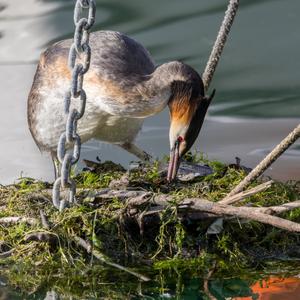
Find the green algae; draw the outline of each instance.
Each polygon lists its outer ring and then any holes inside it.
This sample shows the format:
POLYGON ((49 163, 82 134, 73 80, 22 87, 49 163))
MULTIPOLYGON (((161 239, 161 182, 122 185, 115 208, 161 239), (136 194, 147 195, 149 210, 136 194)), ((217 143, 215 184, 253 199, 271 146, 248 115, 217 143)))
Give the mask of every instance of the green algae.
MULTIPOLYGON (((264 268, 266 261, 300 258, 300 235, 255 222, 247 222, 235 219, 224 222, 223 229, 219 234, 206 235, 211 220, 183 220, 178 214, 178 201, 188 197, 199 197, 218 201, 247 175, 244 170, 231 168, 217 161, 209 161, 201 155, 189 155, 188 160, 209 164, 214 170, 214 174, 183 184, 166 185, 160 174, 160 161, 129 172, 129 185, 135 188, 172 195, 174 199, 160 214, 158 222, 151 223, 151 219, 145 222, 142 235, 138 222, 133 218, 126 218, 126 203, 118 198, 107 199, 95 204, 94 199, 87 196, 85 191, 107 188, 112 181, 122 177, 126 172, 120 168, 112 169, 108 167, 96 170, 82 172, 74 177, 77 183, 79 203, 61 213, 54 208, 49 199, 50 184, 23 177, 17 184, 0 187, 0 217, 19 216, 40 220, 40 209, 46 214, 51 228, 45 229, 40 222, 33 224, 22 222, 6 225, 0 224, 1 253, 13 249, 12 256, 0 259, 1 273, 11 285, 27 293, 34 293, 51 287, 61 294, 81 298, 105 297, 110 293, 112 299, 121 299, 127 292, 135 294, 138 287, 138 280, 132 280, 132 276, 101 264, 72 240, 72 236, 76 235, 91 242, 92 246, 112 261, 123 264, 148 275, 155 281, 159 281, 163 291, 164 282, 173 274, 180 277, 187 273, 193 278, 206 275, 212 267, 216 265, 215 276, 237 276, 254 269, 264 268), (48 240, 31 240, 27 237, 35 233, 44 233, 48 240), (114 285, 115 280, 121 284, 114 285)), ((290 182, 285 183, 275 182, 270 189, 243 200, 241 204, 251 203, 256 206, 268 206, 281 204, 299 199, 300 182, 290 182)), ((300 208, 283 214, 286 219, 300 222, 300 208)), ((259 180, 252 183, 252 187, 260 184, 259 180)), ((147 211, 147 206, 142 209, 147 211)))

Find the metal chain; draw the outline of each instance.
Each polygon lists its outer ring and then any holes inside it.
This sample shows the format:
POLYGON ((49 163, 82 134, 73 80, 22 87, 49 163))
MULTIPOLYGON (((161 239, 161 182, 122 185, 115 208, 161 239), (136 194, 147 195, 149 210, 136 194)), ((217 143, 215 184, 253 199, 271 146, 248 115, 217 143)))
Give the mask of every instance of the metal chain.
POLYGON ((86 103, 86 94, 83 88, 83 84, 84 74, 89 70, 91 55, 91 49, 89 45, 89 36, 90 30, 94 23, 96 10, 95 0, 77 0, 75 5, 74 14, 75 31, 73 43, 70 48, 68 62, 69 67, 72 73, 72 77, 70 87, 66 93, 64 99, 64 112, 67 116, 66 129, 64 133, 60 136, 57 149, 57 157, 61 164, 61 176, 57 178, 53 185, 52 200, 55 207, 62 211, 66 206, 68 202, 73 204, 76 191, 76 186, 75 182, 70 176, 71 167, 78 161, 80 156, 81 142, 80 136, 77 133, 77 121, 84 115, 86 103), (69 194, 67 199, 61 199, 61 187, 69 189, 69 194), (70 109, 72 100, 77 98, 79 99, 79 109, 74 108, 70 109), (84 10, 88 10, 88 18, 82 17, 84 10), (81 62, 76 62, 79 57, 81 62), (69 149, 67 153, 67 145, 69 149))

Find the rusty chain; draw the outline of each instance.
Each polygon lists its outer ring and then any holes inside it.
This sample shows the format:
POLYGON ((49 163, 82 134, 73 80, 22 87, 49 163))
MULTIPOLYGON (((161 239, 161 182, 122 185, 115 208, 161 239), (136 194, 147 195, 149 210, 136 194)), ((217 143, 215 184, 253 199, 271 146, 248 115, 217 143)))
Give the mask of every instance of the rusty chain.
POLYGON ((57 156, 61 166, 61 176, 57 178, 53 185, 52 200, 55 207, 62 211, 66 206, 68 202, 73 203, 75 198, 76 190, 76 186, 75 181, 70 177, 71 167, 79 160, 81 147, 81 139, 77 132, 77 121, 84 115, 86 103, 86 94, 83 88, 83 84, 84 74, 89 70, 91 55, 91 49, 89 45, 89 36, 90 30, 94 23, 96 10, 95 0, 77 0, 75 5, 74 14, 75 31, 73 43, 70 48, 68 62, 69 67, 72 73, 70 88, 66 93, 64 99, 64 111, 67 118, 66 129, 61 135, 58 143, 57 152, 57 156), (61 199, 61 188, 69 189, 69 194, 67 199, 61 199), (79 99, 79 109, 71 108, 71 102, 75 99, 79 99), (87 10, 87 18, 81 16, 87 10), (81 62, 76 62, 79 57, 81 62))

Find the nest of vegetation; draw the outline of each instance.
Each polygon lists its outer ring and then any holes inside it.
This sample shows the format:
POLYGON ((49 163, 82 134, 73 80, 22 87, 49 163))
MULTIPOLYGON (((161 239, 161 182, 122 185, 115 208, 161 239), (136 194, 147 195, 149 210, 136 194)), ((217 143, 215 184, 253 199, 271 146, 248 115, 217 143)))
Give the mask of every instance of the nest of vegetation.
MULTIPOLYGON (((192 276, 205 276, 214 265, 214 276, 234 275, 246 268, 256 267, 274 259, 300 258, 299 233, 289 231, 266 224, 241 218, 237 216, 195 209, 195 203, 189 199, 205 199, 215 204, 246 176, 244 167, 229 166, 194 155, 189 157, 190 162, 210 165, 214 172, 207 176, 194 178, 190 181, 167 184, 160 169, 161 162, 142 166, 126 172, 122 167, 111 162, 99 163, 75 176, 77 184, 77 203, 61 212, 54 208, 51 201, 51 184, 34 180, 30 178, 22 178, 16 184, 0 187, 0 252, 1 276, 11 285, 27 293, 35 293, 52 289, 59 293, 62 298, 71 296, 75 299, 105 297, 109 294, 109 299, 123 299, 124 295, 136 295, 142 281, 150 281, 144 284, 151 290, 152 282, 159 281, 161 286, 160 292, 164 290, 164 282, 171 276, 178 278, 187 272, 192 276)), ((300 183, 291 181, 286 183, 273 182, 272 186, 241 200, 237 206, 255 208, 278 207, 299 199, 300 183)), ((286 221, 300 222, 300 207, 278 211, 286 221)), ((262 180, 251 183, 252 188, 262 184, 262 180)))

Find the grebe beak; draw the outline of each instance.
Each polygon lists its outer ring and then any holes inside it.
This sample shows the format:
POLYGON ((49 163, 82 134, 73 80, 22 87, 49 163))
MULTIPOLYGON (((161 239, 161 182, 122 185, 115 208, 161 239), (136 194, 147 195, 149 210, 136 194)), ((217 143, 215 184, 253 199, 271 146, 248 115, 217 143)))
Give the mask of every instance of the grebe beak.
POLYGON ((180 145, 181 140, 179 139, 177 140, 176 141, 174 147, 171 149, 170 154, 169 167, 168 165, 167 181, 169 182, 173 181, 176 177, 180 163, 179 147, 180 145))

